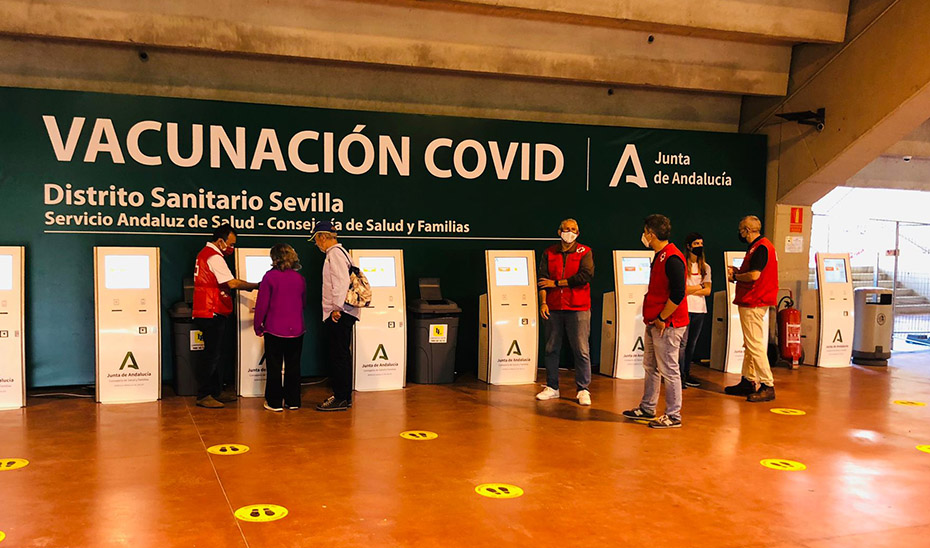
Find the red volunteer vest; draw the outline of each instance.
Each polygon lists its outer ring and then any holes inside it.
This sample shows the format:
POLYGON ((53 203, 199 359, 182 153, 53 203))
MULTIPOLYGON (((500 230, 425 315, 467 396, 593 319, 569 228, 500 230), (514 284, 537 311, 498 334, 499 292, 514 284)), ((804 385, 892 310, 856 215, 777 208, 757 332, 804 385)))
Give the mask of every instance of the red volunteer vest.
MULTIPOLYGON (((566 279, 578 273, 582 259, 592 251, 589 247, 578 244, 573 252, 565 254, 561 253, 561 244, 556 244, 545 250, 548 266, 549 278, 555 280, 566 279)), ((575 287, 563 287, 547 289, 546 302, 550 310, 573 311, 583 311, 591 309, 590 284, 575 287)))
MULTIPOLYGON (((644 298, 643 311, 644 324, 650 324, 659 317, 670 297, 669 279, 666 274, 665 266, 667 261, 672 257, 677 257, 686 264, 683 255, 674 244, 670 243, 655 255, 652 263, 647 293, 644 298)), ((689 319, 686 296, 667 320, 668 327, 683 327, 689 325, 689 319)))
POLYGON ((763 307, 776 306, 778 299, 778 272, 776 250, 768 238, 760 237, 750 248, 746 253, 738 272, 742 274, 749 271, 750 260, 754 252, 761 247, 767 248, 768 258, 767 263, 761 272, 759 279, 754 282, 736 282, 734 305, 746 307, 763 307))
POLYGON ((205 246, 199 253, 196 258, 194 278, 193 318, 212 318, 216 315, 229 316, 233 310, 231 295, 225 290, 220 288, 216 278, 208 264, 208 259, 215 255, 222 257, 221 253, 209 246, 205 246))

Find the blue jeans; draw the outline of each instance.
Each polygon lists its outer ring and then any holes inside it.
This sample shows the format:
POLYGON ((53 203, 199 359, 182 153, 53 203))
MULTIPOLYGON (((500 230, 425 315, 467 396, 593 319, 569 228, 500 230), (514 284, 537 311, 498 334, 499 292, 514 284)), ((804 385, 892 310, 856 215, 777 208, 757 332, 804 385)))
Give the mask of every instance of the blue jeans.
POLYGON ((547 376, 547 386, 555 390, 559 390, 559 363, 562 343, 563 333, 567 333, 574 359, 576 383, 578 390, 587 390, 591 380, 591 367, 589 343, 591 311, 585 311, 551 311, 549 320, 545 320, 546 343, 544 360, 547 376))
POLYGON ((666 328, 662 335, 658 335, 658 329, 651 325, 647 325, 645 330, 644 343, 644 355, 643 364, 645 372, 644 391, 640 407, 644 410, 655 414, 659 396, 659 391, 663 379, 665 380, 666 396, 666 409, 665 414, 674 419, 681 419, 682 400, 681 379, 678 366, 678 357, 682 339, 687 327, 666 328))
POLYGON ((690 371, 694 356, 695 349, 701 335, 706 313, 689 313, 689 325, 685 328, 686 330, 680 349, 678 362, 681 378, 684 381, 690 378, 690 371))

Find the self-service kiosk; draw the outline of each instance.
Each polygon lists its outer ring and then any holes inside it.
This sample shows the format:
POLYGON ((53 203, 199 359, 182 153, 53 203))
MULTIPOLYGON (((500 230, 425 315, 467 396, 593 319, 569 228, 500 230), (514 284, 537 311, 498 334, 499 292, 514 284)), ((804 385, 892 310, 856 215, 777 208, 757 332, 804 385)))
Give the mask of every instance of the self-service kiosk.
MULTIPOLYGON (((741 373, 744 354, 743 335, 739 315, 738 306, 734 304, 736 283, 727 283, 725 291, 714 292, 713 307, 713 318, 710 365, 712 369, 723 371, 729 373, 741 373)), ((724 252, 725 266, 740 268, 746 253, 745 251, 724 252)), ((768 310, 763 321, 764 325, 768 326, 770 316, 768 310)), ((768 333, 767 326, 764 332, 768 333)))
POLYGON ((479 379, 490 384, 529 384, 535 382, 538 357, 538 304, 535 253, 531 251, 498 251, 486 250, 485 255, 488 292, 479 297, 479 379))
MULTIPOLYGON (((258 290, 251 291, 237 291, 237 331, 238 335, 237 354, 237 394, 244 397, 255 397, 264 396, 266 373, 266 367, 262 359, 264 354, 264 340, 254 334, 254 316, 258 290)), ((272 266, 269 249, 261 248, 235 248, 236 278, 252 283, 259 283, 272 266)))
POLYGON ((19 408, 25 406, 25 357, 24 334, 24 261, 25 249, 21 247, 0 247, 0 409, 19 408))
POLYGON ((161 397, 161 322, 159 249, 147 247, 94 247, 96 351, 96 400, 101 403, 121 403, 155 401, 161 397))
POLYGON ((854 318, 854 292, 849 258, 849 254, 827 254, 819 253, 815 255, 817 290, 808 290, 803 293, 801 307, 802 318, 801 325, 801 340, 804 364, 822 367, 849 367, 852 354, 852 346, 855 323, 854 318))
POLYGON ((651 263, 654 253, 650 251, 615 251, 613 253, 614 279, 614 291, 605 293, 603 297, 603 314, 600 361, 600 373, 620 379, 639 379, 644 377, 643 363, 645 325, 643 321, 643 303, 650 279, 651 263))
POLYGON ((372 297, 370 305, 360 310, 360 319, 354 326, 354 362, 353 389, 360 391, 396 390, 404 388, 406 381, 407 336, 403 255, 402 250, 362 250, 356 249, 351 252, 353 262, 365 275, 371 285, 372 297))

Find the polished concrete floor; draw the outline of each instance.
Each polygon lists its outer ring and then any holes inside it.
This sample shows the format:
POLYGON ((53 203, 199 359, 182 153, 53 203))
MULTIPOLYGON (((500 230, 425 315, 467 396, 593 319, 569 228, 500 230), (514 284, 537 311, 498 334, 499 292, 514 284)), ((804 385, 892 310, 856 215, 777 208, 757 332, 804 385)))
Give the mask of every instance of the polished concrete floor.
MULTIPOLYGON (((930 443, 930 406, 901 406, 894 399, 930 403, 930 352, 897 355, 893 368, 870 368, 777 370, 778 399, 772 404, 753 404, 722 394, 722 386, 739 378, 697 367, 705 387, 684 392, 684 428, 659 432, 623 419, 619 412, 638 403, 642 381, 617 381, 595 375, 592 408, 577 407, 569 372, 563 376, 563 400, 535 402, 536 386, 492 387, 467 379, 445 386, 412 385, 404 391, 358 394, 350 412, 325 414, 306 409, 276 414, 262 410, 261 399, 245 399, 223 410, 199 409, 190 398, 171 397, 157 403, 101 406, 91 400, 30 398, 28 409, 0 412, 0 460, 17 456, 31 461, 25 468, 0 472, 0 547, 144 547, 489 546, 770 547, 793 548, 930 546, 930 455, 915 448, 930 443), (286 507, 290 514, 277 521, 256 524, 235 519, 233 511, 246 505, 270 503, 286 507), (488 499, 475 493, 476 485, 497 482, 520 486, 525 494, 513 499, 488 499), (226 443, 246 444, 251 451, 235 456, 211 456, 206 447, 226 443), (764 469, 761 459, 797 460, 808 467, 801 472, 764 469), (414 441, 398 437, 406 429, 438 432, 436 440, 414 441), (772 406, 805 410, 803 417, 771 414, 772 406)), ((324 386, 306 386, 305 403, 323 398, 324 386)))

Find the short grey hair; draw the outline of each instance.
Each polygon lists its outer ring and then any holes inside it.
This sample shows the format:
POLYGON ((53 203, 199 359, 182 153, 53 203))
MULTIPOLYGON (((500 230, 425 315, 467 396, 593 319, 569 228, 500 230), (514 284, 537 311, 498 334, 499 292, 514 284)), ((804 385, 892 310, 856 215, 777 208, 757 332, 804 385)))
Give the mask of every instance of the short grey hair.
POLYGON ((740 223, 745 223, 746 227, 754 232, 761 232, 762 228, 762 222, 757 216, 753 215, 747 215, 741 219, 740 223))
POLYGON ((573 218, 567 218, 562 220, 559 224, 559 228, 561 229, 562 225, 568 222, 572 222, 573 223, 578 227, 580 232, 580 226, 578 222, 573 218))

